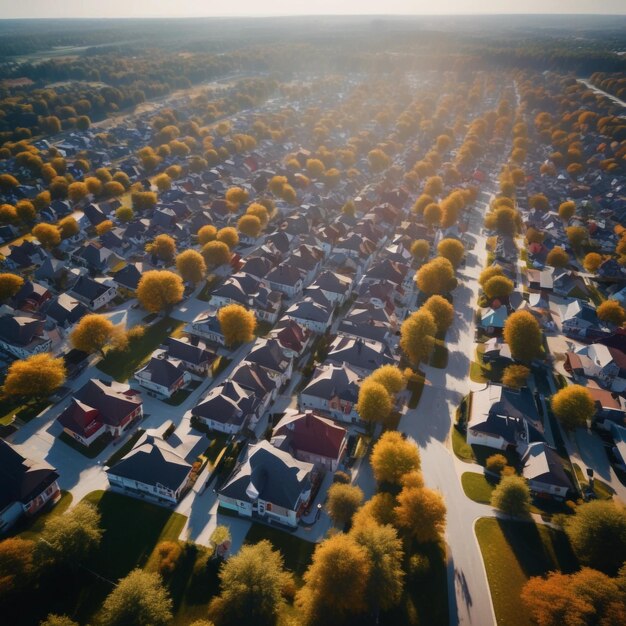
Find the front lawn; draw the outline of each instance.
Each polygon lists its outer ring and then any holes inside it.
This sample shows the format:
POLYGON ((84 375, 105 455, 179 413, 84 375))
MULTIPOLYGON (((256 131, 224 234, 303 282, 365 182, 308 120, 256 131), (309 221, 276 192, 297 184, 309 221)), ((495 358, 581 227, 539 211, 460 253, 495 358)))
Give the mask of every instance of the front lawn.
POLYGON ((479 345, 476 350, 476 360, 471 362, 470 367, 470 379, 475 382, 479 383, 496 382, 500 382, 506 365, 505 361, 499 360, 488 363, 485 362, 483 357, 484 351, 484 345, 479 345))
POLYGON ((27 422, 31 420, 51 404, 47 399, 41 400, 29 401, 25 403, 12 397, 3 397, 0 400, 0 425, 7 426, 13 422, 14 418, 23 422, 27 422))
MULTIPOLYGON (((594 491, 598 499, 607 500, 611 500, 616 491, 609 485, 595 478, 594 479, 594 491)), ((572 464, 577 478, 583 490, 589 485, 588 478, 583 474, 582 470, 578 464, 572 464)))
POLYGON ((552 570, 558 570, 568 573, 576 570, 577 562, 564 532, 529 522, 520 522, 491 518, 481 518, 476 522, 475 529, 485 565, 498 626, 531 626, 532 622, 528 611, 521 602, 520 595, 523 586, 531 576, 540 576, 552 570))
POLYGON ((453 450, 457 457, 463 461, 471 463, 471 462, 475 462, 475 457, 471 446, 467 443, 466 438, 463 433, 460 432, 456 426, 453 426, 451 433, 452 444, 453 450))
POLYGON ((489 504, 491 500, 491 495, 497 483, 495 479, 489 480, 482 474, 471 472, 464 472, 461 477, 461 482, 466 496, 475 502, 489 504))
POLYGON ((142 336, 132 341, 127 350, 111 350, 107 352, 105 357, 96 365, 99 370, 111 376, 119 382, 125 382, 148 360, 152 353, 156 349, 170 336, 178 336, 182 332, 183 322, 171 318, 165 317, 146 328, 142 336))

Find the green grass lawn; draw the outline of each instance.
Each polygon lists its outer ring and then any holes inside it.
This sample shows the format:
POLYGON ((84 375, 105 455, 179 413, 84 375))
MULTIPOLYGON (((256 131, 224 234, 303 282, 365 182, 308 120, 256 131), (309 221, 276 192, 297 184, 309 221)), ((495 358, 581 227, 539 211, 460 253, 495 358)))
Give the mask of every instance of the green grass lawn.
POLYGON ((532 523, 498 520, 494 518, 483 518, 477 521, 475 529, 485 565, 498 625, 503 626, 532 626, 529 613, 520 600, 520 594, 523 586, 530 577, 542 575, 552 570, 560 570, 567 573, 577 569, 577 563, 566 536, 563 532, 532 523))
MULTIPOLYGON (((615 490, 609 485, 595 478, 594 481, 594 490, 598 498, 599 499, 608 500, 612 499, 613 495, 615 494, 615 490)), ((579 482, 583 489, 589 485, 587 478, 583 473, 579 465, 573 463, 573 467, 579 482)))
POLYGON ((491 495, 496 485, 497 481, 493 480, 489 480, 482 474, 471 472, 464 472, 461 477, 461 482, 466 496, 476 502, 489 504, 491 499, 491 495))
POLYGON ((458 458, 466 462, 475 462, 475 456, 471 446, 467 444, 465 436, 454 425, 451 432, 452 446, 454 452, 458 458))
POLYGON ((96 365, 99 370, 111 376, 119 382, 125 382, 148 360, 153 351, 161 345, 168 336, 180 336, 184 322, 165 317, 146 328, 144 335, 133 341, 128 349, 123 351, 117 350, 111 350, 107 352, 105 357, 96 365))
POLYGON ((39 536, 43 529, 47 520, 51 518, 62 514, 68 509, 72 502, 72 494, 66 491, 62 491, 60 500, 40 514, 33 518, 21 520, 10 532, 11 535, 19 535, 20 538, 30 540, 36 540, 39 536))
POLYGON ((18 419, 24 422, 28 422, 51 404, 48 400, 31 401, 24 403, 20 400, 9 397, 3 397, 0 401, 0 425, 6 426, 12 423, 14 415, 18 419))
POLYGON ((496 382, 500 382, 506 364, 501 361, 497 361, 489 363, 485 363, 483 358, 484 346, 479 345, 476 351, 476 360, 472 361, 470 365, 470 379, 475 382, 479 383, 496 382))

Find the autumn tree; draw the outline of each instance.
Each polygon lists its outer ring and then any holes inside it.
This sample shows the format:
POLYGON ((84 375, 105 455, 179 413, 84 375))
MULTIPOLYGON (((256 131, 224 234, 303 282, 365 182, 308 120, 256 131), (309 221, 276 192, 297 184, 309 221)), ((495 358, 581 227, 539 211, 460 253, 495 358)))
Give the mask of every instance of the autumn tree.
POLYGON ((448 238, 440 241, 437 247, 437 251, 440 256, 448 260, 455 268, 459 266, 465 255, 465 249, 463 245, 458 239, 448 238))
POLYGON ((61 358, 55 358, 49 353, 41 353, 30 356, 25 359, 13 361, 9 367, 2 390, 6 395, 30 398, 43 398, 48 396, 64 384, 66 377, 65 361, 61 358))
POLYGON ((529 311, 516 311, 509 316, 505 323, 503 334, 504 338, 510 349, 513 359, 524 362, 529 362, 541 356, 543 348, 543 337, 541 329, 535 317, 529 311))
POLYGON ((44 621, 40 622, 39 626, 79 626, 78 622, 76 622, 70 618, 64 615, 49 614, 44 621))
POLYGON ((406 388, 406 380, 400 368, 394 365, 388 364, 382 366, 377 369, 366 379, 381 384, 391 396, 394 396, 406 388))
POLYGON ((11 224, 17 221, 18 217, 16 207, 10 204, 2 204, 0 207, 0 221, 4 224, 11 224))
POLYGON ((43 247, 49 250, 58 246, 61 241, 61 236, 59 230, 53 225, 45 223, 39 223, 33 228, 32 233, 34 237, 36 237, 43 247))
POLYGON ((202 247, 201 253, 205 261, 208 268, 211 269, 230 262, 232 255, 228 245, 226 243, 219 241, 210 241, 202 247))
POLYGON ((194 285, 200 282, 206 274, 207 269, 204 257, 197 251, 189 249, 179 254, 176 258, 176 267, 184 281, 193 283, 194 285))
POLYGON ((103 532, 100 526, 100 515, 94 506, 85 502, 81 502, 62 515, 48 517, 41 535, 42 541, 37 543, 36 550, 36 557, 39 562, 50 563, 56 566, 75 568, 87 559, 99 547, 103 532))
POLYGON ((426 302, 423 304, 422 309, 431 313, 437 327, 437 333, 442 336, 454 322, 454 307, 447 299, 439 295, 431 295, 426 302))
POLYGON ((355 528, 360 525, 373 522, 379 525, 395 525, 396 521, 394 507, 396 506, 395 497, 391 494, 387 492, 379 492, 374 495, 368 500, 362 506, 352 517, 352 527, 355 528))
POLYGON ((208 615, 221 626, 234 626, 238 624, 259 624, 259 626, 269 626, 276 623, 277 616, 284 603, 282 595, 283 589, 291 585, 291 576, 284 570, 283 559, 279 551, 275 550, 269 541, 264 540, 252 545, 244 545, 237 554, 225 561, 219 572, 220 586, 220 595, 211 602, 208 615))
POLYGON ((237 344, 249 342, 253 340, 257 322, 255 313, 238 304, 231 304, 223 307, 218 310, 217 315, 221 330, 224 336, 226 346, 233 346, 237 344))
POLYGON ((586 387, 579 385, 568 385, 557 392, 551 399, 551 407, 555 415, 566 429, 572 429, 579 426, 584 427, 590 422, 596 410, 595 403, 592 396, 586 387))
POLYGON ((486 459, 485 466, 486 471, 487 471, 498 476, 500 476, 508 465, 507 458, 502 454, 493 454, 486 459))
POLYGON ((161 193, 171 189, 172 181, 170 177, 166 173, 162 173, 154 178, 154 183, 158 190, 161 193))
POLYGON ((565 267, 569 264, 570 260, 569 254, 561 247, 555 246, 548 254, 546 259, 546 263, 551 266, 556 268, 560 268, 565 267))
POLYGON ((311 158, 306 161, 306 168, 307 172, 310 176, 314 178, 318 178, 324 173, 325 169, 324 163, 320 160, 311 158))
POLYGON ((385 422, 391 413, 393 406, 392 399, 385 387, 381 384, 372 380, 364 380, 359 389, 358 401, 356 406, 357 412, 362 419, 370 423, 379 422, 385 422))
POLYGON ((137 297, 143 308, 152 313, 157 313, 174 305, 182 300, 184 292, 184 286, 181 277, 174 273, 166 270, 150 270, 142 275, 137 288, 137 297))
POLYGON ((397 525, 409 535, 414 537, 418 543, 438 542, 445 529, 446 509, 443 498, 439 492, 426 488, 404 487, 397 497, 398 504, 395 509, 397 525))
POLYGON ((12 273, 0 273, 0 302, 3 302, 16 295, 22 287, 24 283, 24 279, 20 276, 12 273))
POLYGON ((589 237, 589 233, 587 229, 581 226, 571 226, 566 229, 566 233, 568 240, 570 244, 574 250, 580 250, 583 244, 587 241, 589 237))
POLYGON ((544 577, 531 577, 522 588, 521 598, 533 620, 539 626, 551 626, 601 624, 605 626, 617 626, 626 622, 626 603, 617 581, 594 569, 584 567, 570 575, 555 571, 550 572, 544 577))
POLYGON ((238 187, 231 187, 226 191, 225 198, 227 202, 237 207, 244 203, 248 201, 249 194, 245 189, 238 187))
POLYGON ((69 185, 68 190, 68 196, 70 200, 74 203, 80 202, 82 200, 89 194, 89 190, 85 182, 74 182, 69 185))
POLYGON ((428 241, 423 239, 420 239, 413 242, 410 251, 414 259, 419 262, 424 260, 428 257, 430 250, 430 245, 428 241))
POLYGON ((170 262, 173 260, 176 253, 176 242, 172 237, 166 234, 160 234, 151 243, 146 246, 146 250, 147 252, 156 256, 160 259, 166 262, 170 262))
POLYGON ((434 317, 430 311, 423 309, 414 312, 402 323, 400 331, 400 346, 412 363, 416 365, 429 359, 434 346, 434 340, 437 330, 437 326, 434 317))
POLYGON ((132 208, 127 206, 122 206, 115 210, 115 215, 117 219, 123 222, 130 222, 134 217, 134 213, 132 208))
POLYGON ((491 505, 496 508, 513 517, 523 517, 529 514, 531 501, 530 490, 526 481, 522 476, 504 476, 493 491, 491 497, 491 505))
POLYGON ((125 626, 129 624, 141 624, 153 626, 167 626, 172 620, 172 601, 158 574, 140 569, 135 569, 118 581, 117 585, 104 601, 100 623, 104 626, 125 626))
POLYGON ((67 216, 59 221, 57 227, 58 225, 59 232, 62 239, 67 239, 72 237, 76 235, 80 232, 80 227, 78 223, 75 218, 71 216, 67 216))
POLYGON ((526 386, 530 375, 530 369, 522 365, 513 364, 506 367, 504 370, 502 377, 502 384, 512 388, 520 388, 526 386))
POLYGON ((238 219, 237 227, 240 232, 245 235, 255 240, 260 234, 262 229, 261 222, 257 216, 247 214, 238 219))
POLYGON ((595 273, 599 268, 604 260, 600 254, 594 252, 590 252, 584 257, 583 262, 583 266, 587 271, 591 273, 595 273))
POLYGON ((617 300, 606 300, 597 307, 597 315, 600 320, 604 321, 617 326, 622 326, 626 320, 626 312, 617 300))
POLYGON ((217 232, 217 228, 212 225, 205 225, 200 228, 197 233, 198 239, 198 243, 203 246, 210 242, 216 239, 217 232))
POLYGON ((419 290, 429 295, 447 293, 456 287, 456 280, 454 274, 454 268, 448 259, 441 257, 437 257, 423 265, 416 273, 416 280, 419 290))
POLYGON ((377 148, 370 151, 367 156, 368 161, 371 171, 375 173, 380 172, 389 167, 391 161, 390 157, 382 150, 377 148))
POLYGON ((565 201, 560 204, 558 211, 560 218, 565 221, 569 221, 575 214, 576 208, 575 202, 571 201, 565 201))
POLYGON ((498 298, 499 299, 507 298, 512 294, 514 287, 513 282, 505 276, 497 275, 491 278, 484 284, 483 289, 487 297, 491 300, 498 298))
POLYGON ((404 439, 398 431, 385 431, 374 446, 370 457, 370 461, 375 478, 380 483, 386 483, 399 484, 405 474, 416 471, 420 469, 420 457, 418 448, 414 441, 404 439))
POLYGON ((217 241, 224 243, 228 246, 230 250, 231 250, 237 246, 239 242, 239 237, 235 228, 231 227, 224 227, 217 232, 216 237, 217 241))
POLYGON ((326 539, 316 547, 311 564, 304 575, 304 584, 296 596, 296 605, 300 609, 304 625, 309 626, 325 623, 327 617, 332 615, 335 622, 342 623, 351 616, 360 614, 366 611, 368 582, 371 570, 369 552, 350 535, 338 534, 326 539))
POLYGON ((578 506, 574 515, 568 518, 565 524, 565 530, 576 555, 581 563, 592 567, 612 576, 616 573, 626 560, 626 509, 621 502, 612 501, 594 500, 578 506))
POLYGON ((259 219, 262 228, 265 228, 269 222, 270 216, 268 209, 263 205, 259 203, 255 202, 255 203, 250 204, 246 210, 246 214, 253 216, 259 219))
POLYGON ((335 525, 344 526, 350 522, 354 514, 361 505, 363 500, 363 492, 358 486, 349 484, 334 483, 329 487, 326 507, 329 516, 335 525))
POLYGON ((433 202, 429 204, 424 208, 423 215, 423 220, 425 225, 431 228, 439 224, 441 220, 443 214, 441 208, 439 204, 433 202))
POLYGON ((353 200, 351 199, 350 199, 343 205, 341 210, 342 214, 352 217, 356 216, 356 207, 353 200))
POLYGON ((492 278, 496 276, 504 276, 503 272, 501 267, 497 265, 491 265, 482 270, 481 274, 479 276, 478 281, 481 286, 484 289, 485 284, 492 278))
POLYGON ((73 347, 84 352, 89 353, 99 352, 104 357, 104 347, 118 347, 124 344, 125 334, 123 326, 115 326, 106 316, 99 314, 88 314, 83 316, 73 330, 70 336, 70 342, 73 347))
POLYGON ((33 556, 34 550, 34 543, 29 540, 23 539, 19 537, 11 537, 0 542, 0 603, 10 595, 17 591, 27 588, 34 570, 33 556))
POLYGON ((96 233, 99 237, 110 231, 114 228, 114 223, 110 220, 104 220, 96 225, 95 228, 96 233))

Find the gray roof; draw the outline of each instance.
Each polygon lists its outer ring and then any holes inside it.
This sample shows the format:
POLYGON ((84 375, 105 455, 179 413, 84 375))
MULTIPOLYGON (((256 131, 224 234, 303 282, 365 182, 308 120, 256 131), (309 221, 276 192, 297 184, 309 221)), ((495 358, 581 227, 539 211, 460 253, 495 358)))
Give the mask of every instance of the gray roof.
POLYGON ((290 360, 285 354, 278 340, 273 339, 259 339, 245 360, 251 363, 255 363, 269 370, 280 373, 284 372, 290 366, 290 360))
POLYGON ((328 361, 336 364, 347 363, 355 367, 369 371, 373 371, 384 365, 396 363, 388 347, 379 341, 371 340, 339 334, 331 344, 327 360, 328 361))
POLYGON ((523 474, 526 479, 568 488, 571 489, 572 485, 563 467, 563 465, 556 451, 551 448, 544 442, 536 442, 530 444, 522 457, 523 469, 523 474))
POLYGON ((169 388, 177 382, 183 376, 185 371, 178 361, 171 360, 167 358, 152 357, 148 363, 135 374, 143 373, 143 377, 156 384, 169 388))
POLYGON ((274 447, 267 441, 263 440, 256 444, 248 446, 245 457, 220 490, 220 494, 228 497, 246 501, 254 501, 258 498, 286 508, 294 511, 298 505, 301 494, 310 491, 311 487, 310 476, 313 469, 313 464, 296 460, 289 454, 274 447))
POLYGON ((227 380, 223 384, 212 388, 202 402, 192 408, 192 415, 209 419, 217 422, 242 425, 248 417, 256 411, 260 401, 252 390, 245 388, 233 381, 227 380))
POLYGON ((357 402, 361 376, 349 364, 334 365, 330 363, 319 366, 315 371, 308 385, 302 390, 301 394, 328 399, 338 397, 343 400, 355 403, 357 402))

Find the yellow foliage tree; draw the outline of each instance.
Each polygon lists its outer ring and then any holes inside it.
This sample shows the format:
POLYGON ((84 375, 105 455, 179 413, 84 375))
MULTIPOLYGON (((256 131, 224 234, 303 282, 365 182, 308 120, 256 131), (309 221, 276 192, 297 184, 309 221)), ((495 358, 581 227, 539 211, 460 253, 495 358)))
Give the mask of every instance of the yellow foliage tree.
POLYGON ((181 301, 184 293, 184 287, 181 277, 174 273, 166 270, 152 270, 143 274, 140 280, 137 290, 137 298, 146 311, 156 313, 169 307, 181 301))
POLYGON ((225 339, 225 344, 230 347, 237 344, 249 342, 253 340, 257 322, 255 313, 238 304, 231 304, 223 307, 218 310, 217 317, 223 334, 225 339))
POLYGON ((3 391, 7 396, 19 396, 29 398, 40 398, 48 396, 64 384, 66 377, 66 371, 63 358, 54 358, 49 352, 31 356, 23 360, 16 360, 10 365, 4 382, 3 391))

